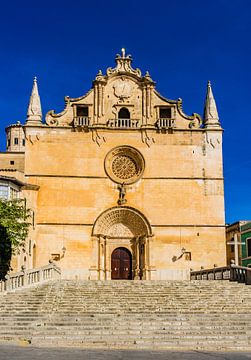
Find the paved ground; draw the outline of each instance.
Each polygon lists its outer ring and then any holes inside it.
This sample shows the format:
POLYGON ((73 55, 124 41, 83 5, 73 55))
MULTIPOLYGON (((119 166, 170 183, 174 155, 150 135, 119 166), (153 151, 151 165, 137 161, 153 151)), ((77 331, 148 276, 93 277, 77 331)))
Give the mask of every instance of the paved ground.
POLYGON ((186 352, 170 351, 158 351, 112 350, 91 350, 71 348, 37 348, 29 346, 22 347, 6 345, 0 345, 0 360, 69 360, 143 360, 246 360, 251 359, 251 352, 246 353, 218 352, 190 351, 186 352))

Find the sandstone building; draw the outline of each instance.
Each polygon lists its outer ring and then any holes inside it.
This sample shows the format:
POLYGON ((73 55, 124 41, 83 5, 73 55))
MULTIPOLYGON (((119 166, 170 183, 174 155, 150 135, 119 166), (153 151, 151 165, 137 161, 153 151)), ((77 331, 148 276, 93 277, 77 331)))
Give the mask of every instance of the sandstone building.
POLYGON ((0 193, 5 186, 5 196, 10 196, 11 188, 16 190, 15 196, 25 197, 28 205, 32 210, 32 225, 25 249, 13 261, 13 270, 18 270, 24 264, 27 268, 43 266, 52 258, 61 267, 64 277, 90 279, 178 279, 187 278, 190 269, 226 265, 223 175, 222 170, 222 131, 210 83, 208 85, 203 119, 197 114, 189 116, 182 112, 182 100, 169 100, 158 93, 148 71, 143 77, 140 70, 132 68, 130 56, 122 48, 122 54, 116 56, 116 67, 107 69, 105 74, 99 71, 89 92, 77 98, 65 97, 65 109, 57 114, 53 111, 48 112, 43 123, 37 83, 35 78, 25 125, 18 123, 7 128, 7 151, 0 154, 0 193))

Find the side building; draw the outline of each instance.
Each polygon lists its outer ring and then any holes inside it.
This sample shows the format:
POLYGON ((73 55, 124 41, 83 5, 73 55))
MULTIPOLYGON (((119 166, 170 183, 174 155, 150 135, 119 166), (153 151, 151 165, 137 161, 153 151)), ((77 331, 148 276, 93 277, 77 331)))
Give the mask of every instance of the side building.
POLYGON ((233 259, 237 265, 241 265, 247 267, 251 267, 251 221, 241 220, 226 226, 226 234, 227 264, 229 265, 233 259))
MULTIPOLYGON (((43 123, 39 93, 36 78, 34 82, 25 125, 18 123, 7 128, 7 152, 0 154, 0 173, 17 179, 21 176, 20 196, 26 197, 34 215, 32 228, 25 250, 27 266, 37 267, 45 265, 51 260, 57 261, 65 278, 102 279, 188 279, 190 269, 208 268, 216 264, 220 266, 226 264, 224 198, 224 182, 222 168, 222 131, 210 82, 208 84, 203 119, 196 113, 190 116, 183 113, 181 99, 171 100, 159 94, 148 72, 142 77, 141 70, 131 67, 132 59, 122 48, 122 54, 116 56, 114 68, 108 68, 105 74, 99 71, 90 90, 84 95, 77 98, 65 97, 65 109, 57 115, 53 110, 48 112, 43 123)), ((24 260, 24 256, 17 263, 16 271, 24 260)))
POLYGON ((247 222, 241 226, 241 232, 242 250, 242 266, 249 267, 251 267, 251 221, 249 221, 247 222))

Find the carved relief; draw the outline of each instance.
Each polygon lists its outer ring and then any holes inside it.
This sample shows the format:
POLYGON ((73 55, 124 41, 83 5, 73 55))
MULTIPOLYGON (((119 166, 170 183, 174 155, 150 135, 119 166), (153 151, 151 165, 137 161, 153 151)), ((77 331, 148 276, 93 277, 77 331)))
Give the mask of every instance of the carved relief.
POLYGON ((98 133, 97 129, 91 129, 92 135, 92 141, 96 143, 100 148, 101 144, 106 142, 106 138, 104 136, 100 136, 98 133))
POLYGON ((119 233, 121 237, 122 236, 128 236, 130 233, 130 236, 151 236, 151 229, 149 224, 142 214, 136 210, 132 208, 126 207, 115 207, 106 211, 99 216, 94 225, 93 230, 93 235, 101 234, 107 236, 118 236, 119 233))
POLYGON ((144 143, 150 148, 151 145, 155 143, 155 141, 154 137, 150 137, 147 132, 147 130, 142 130, 141 133, 141 139, 143 143, 144 143))
POLYGON ((116 237, 133 237, 134 235, 132 231, 125 225, 121 223, 117 223, 110 227, 110 228, 107 233, 107 236, 116 237))
POLYGON ((113 87, 115 96, 119 98, 119 101, 123 102, 129 98, 130 98, 132 91, 132 89, 131 82, 127 80, 123 77, 118 81, 117 81, 113 87))

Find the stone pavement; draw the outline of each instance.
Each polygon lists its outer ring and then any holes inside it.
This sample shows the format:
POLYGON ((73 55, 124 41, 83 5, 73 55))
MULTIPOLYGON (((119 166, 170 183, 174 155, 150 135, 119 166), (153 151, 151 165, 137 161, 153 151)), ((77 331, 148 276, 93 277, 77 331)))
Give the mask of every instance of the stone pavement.
POLYGON ((134 350, 92 350, 76 348, 37 348, 29 346, 24 346, 0 345, 0 360, 45 360, 100 360, 140 360, 246 360, 251 359, 251 352, 215 352, 193 351, 156 351, 134 350))

